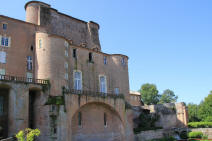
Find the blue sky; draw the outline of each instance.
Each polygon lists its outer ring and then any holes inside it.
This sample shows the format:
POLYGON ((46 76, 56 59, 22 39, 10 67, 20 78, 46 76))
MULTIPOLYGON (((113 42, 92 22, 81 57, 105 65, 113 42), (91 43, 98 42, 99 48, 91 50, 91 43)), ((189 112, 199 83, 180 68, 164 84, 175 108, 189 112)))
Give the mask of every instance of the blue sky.
MULTIPOLYGON (((152 83, 156 84, 160 92, 166 89, 172 89, 179 97, 179 101, 198 103, 206 97, 212 88, 212 4, 212 0, 88 0, 44 0, 42 1, 48 3, 54 8, 61 12, 86 21, 94 21, 100 24, 100 39, 103 52, 110 53, 120 53, 129 56, 129 72, 130 86, 131 90, 138 90, 143 83, 152 83)), ((28 0, 6 0, 0 8, 0 14, 19 19, 25 20, 25 14, 24 5, 28 0)))

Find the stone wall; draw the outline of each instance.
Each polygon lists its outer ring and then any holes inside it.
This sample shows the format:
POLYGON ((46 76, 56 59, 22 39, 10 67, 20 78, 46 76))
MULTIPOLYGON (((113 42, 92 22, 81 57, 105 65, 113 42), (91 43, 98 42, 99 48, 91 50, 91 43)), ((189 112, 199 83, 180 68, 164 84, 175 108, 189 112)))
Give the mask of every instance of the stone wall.
POLYGON ((183 127, 187 126, 188 119, 187 116, 187 112, 186 107, 184 103, 165 103, 167 104, 150 105, 146 106, 142 106, 142 108, 147 109, 149 109, 151 113, 155 113, 159 115, 159 120, 154 124, 158 127, 163 127, 163 129, 167 129, 175 127, 183 127))
POLYGON ((139 134, 136 134, 135 137, 135 141, 148 141, 149 140, 163 138, 164 137, 164 133, 165 134, 168 132, 162 129, 157 129, 159 130, 155 130, 143 131, 139 134))

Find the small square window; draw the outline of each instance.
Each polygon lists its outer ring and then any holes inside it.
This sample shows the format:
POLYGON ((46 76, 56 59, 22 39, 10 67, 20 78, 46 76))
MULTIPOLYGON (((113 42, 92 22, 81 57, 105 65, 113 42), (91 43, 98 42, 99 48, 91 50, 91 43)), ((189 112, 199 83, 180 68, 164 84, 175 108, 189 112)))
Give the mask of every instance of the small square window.
POLYGON ((5 31, 7 28, 7 24, 3 24, 2 27, 5 31))
POLYGON ((77 58, 77 50, 75 49, 73 49, 73 58, 77 58))

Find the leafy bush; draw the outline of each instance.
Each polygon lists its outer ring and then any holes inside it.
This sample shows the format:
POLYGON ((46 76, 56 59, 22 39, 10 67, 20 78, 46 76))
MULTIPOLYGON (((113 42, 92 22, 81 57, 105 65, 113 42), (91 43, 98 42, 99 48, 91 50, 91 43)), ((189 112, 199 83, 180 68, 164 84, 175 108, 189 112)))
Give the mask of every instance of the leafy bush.
POLYGON ((187 139, 188 137, 187 132, 186 131, 182 131, 179 135, 181 139, 187 139))
POLYGON ((201 139, 203 137, 203 133, 198 131, 193 131, 195 132, 189 132, 188 135, 189 138, 194 138, 201 139))
POLYGON ((38 129, 33 129, 27 128, 24 130, 19 131, 16 135, 17 140, 20 141, 33 141, 35 136, 37 136, 37 138, 40 134, 40 130, 38 129))
POLYGON ((212 122, 190 122, 189 124, 188 122, 188 127, 193 128, 212 128, 212 122))

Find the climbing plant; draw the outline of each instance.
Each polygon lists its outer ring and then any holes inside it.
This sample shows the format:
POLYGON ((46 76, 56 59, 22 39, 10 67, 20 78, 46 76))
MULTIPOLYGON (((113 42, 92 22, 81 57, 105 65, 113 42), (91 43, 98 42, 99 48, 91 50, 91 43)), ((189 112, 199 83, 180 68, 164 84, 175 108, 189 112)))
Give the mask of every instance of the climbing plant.
POLYGON ((24 130, 19 131, 16 135, 17 140, 20 141, 34 141, 35 137, 38 137, 40 134, 40 130, 38 129, 33 129, 27 128, 24 130))

